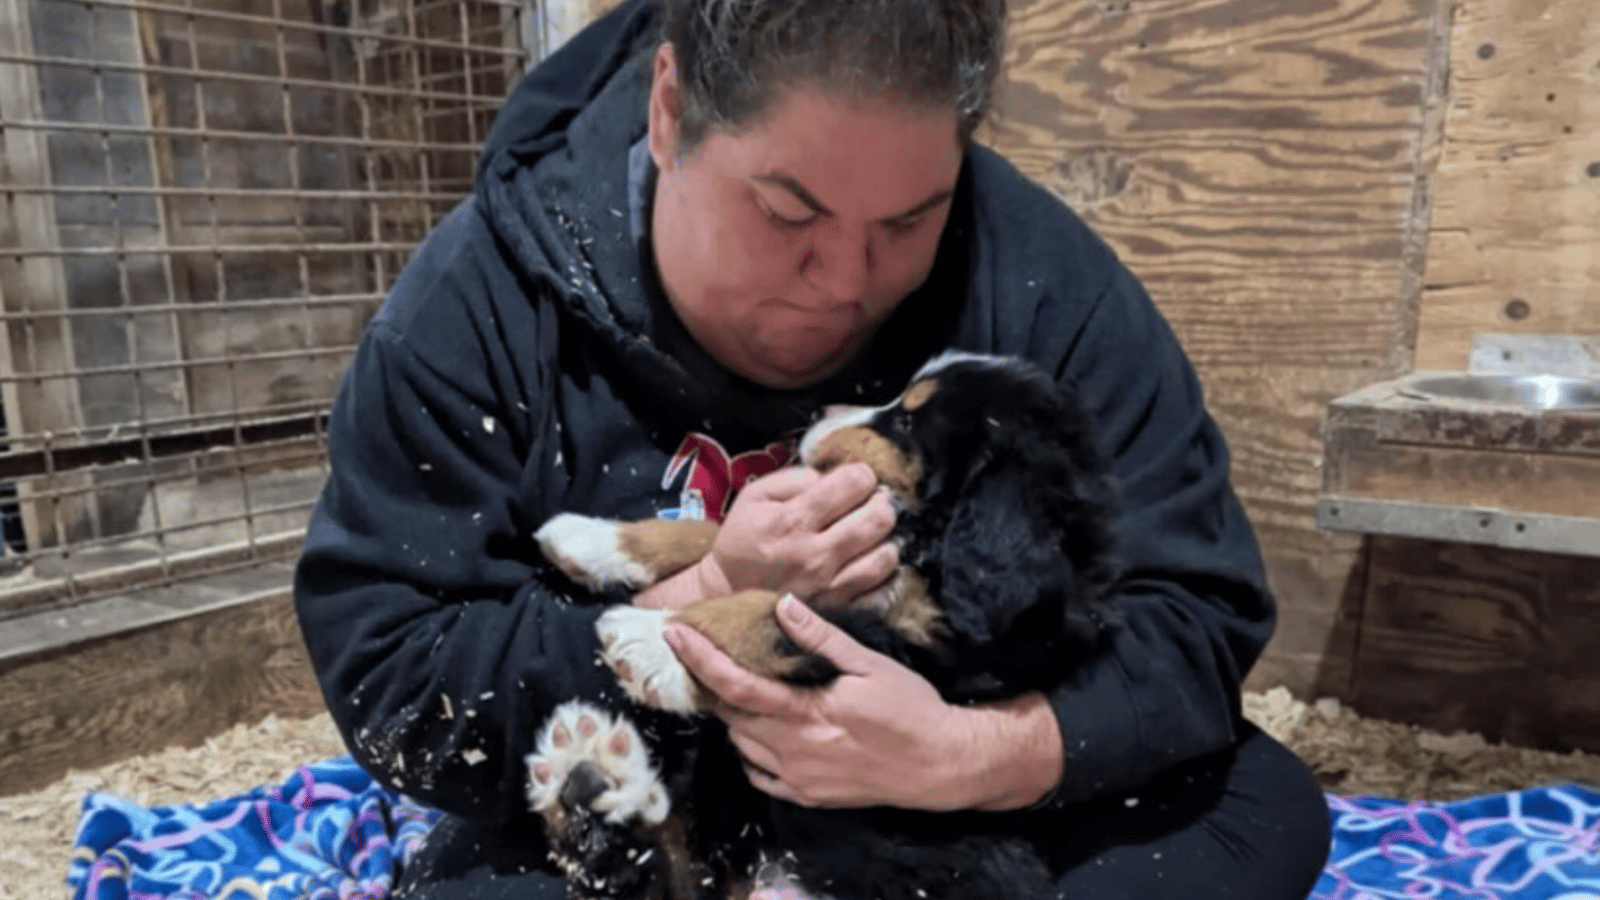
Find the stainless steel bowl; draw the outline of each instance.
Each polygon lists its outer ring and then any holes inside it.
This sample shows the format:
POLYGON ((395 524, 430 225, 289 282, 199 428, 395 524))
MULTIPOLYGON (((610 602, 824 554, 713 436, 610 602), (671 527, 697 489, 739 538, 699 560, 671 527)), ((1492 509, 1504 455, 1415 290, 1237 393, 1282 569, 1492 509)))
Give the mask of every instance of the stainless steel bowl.
POLYGON ((1600 409, 1600 379, 1545 375, 1451 374, 1419 378, 1404 384, 1403 393, 1424 398, 1452 399, 1513 406, 1539 410, 1577 410, 1600 409))

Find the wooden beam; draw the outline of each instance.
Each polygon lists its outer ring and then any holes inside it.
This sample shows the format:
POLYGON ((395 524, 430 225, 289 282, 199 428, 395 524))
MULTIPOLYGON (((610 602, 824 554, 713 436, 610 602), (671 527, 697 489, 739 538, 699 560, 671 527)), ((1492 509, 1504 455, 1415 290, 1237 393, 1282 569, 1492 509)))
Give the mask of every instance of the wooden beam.
POLYGON ((91 610, 102 620, 91 626, 56 626, 45 629, 55 648, 0 661, 0 796, 30 791, 51 783, 73 769, 88 769, 173 746, 193 747, 239 723, 254 722, 271 713, 299 719, 324 709, 287 592, 288 565, 279 563, 254 570, 181 585, 160 593, 105 601, 91 610), (82 639, 73 640, 72 627, 82 630, 82 639))

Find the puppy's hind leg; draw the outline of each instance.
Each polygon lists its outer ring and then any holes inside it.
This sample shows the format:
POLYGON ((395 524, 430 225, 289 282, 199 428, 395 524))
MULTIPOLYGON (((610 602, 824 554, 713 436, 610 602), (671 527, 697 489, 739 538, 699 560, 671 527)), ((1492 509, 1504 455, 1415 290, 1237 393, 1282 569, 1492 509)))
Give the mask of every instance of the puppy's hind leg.
POLYGON ((662 840, 671 830, 671 803, 652 763, 641 735, 625 717, 613 718, 604 711, 578 700, 558 706, 538 737, 535 752, 527 756, 527 796, 531 809, 543 817, 553 859, 567 876, 570 900, 628 900, 664 897, 666 884, 679 880, 672 877, 672 862, 662 840))

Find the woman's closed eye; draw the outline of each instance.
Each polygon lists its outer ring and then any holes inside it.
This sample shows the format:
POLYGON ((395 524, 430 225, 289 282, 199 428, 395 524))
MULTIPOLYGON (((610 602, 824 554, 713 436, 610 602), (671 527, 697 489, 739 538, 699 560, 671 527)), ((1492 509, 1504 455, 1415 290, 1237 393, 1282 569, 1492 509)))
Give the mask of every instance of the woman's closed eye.
POLYGON ((912 233, 926 220, 926 216, 920 215, 914 217, 887 220, 882 223, 885 230, 894 235, 900 235, 912 233))
POLYGON ((758 202, 759 206, 764 215, 774 224, 781 228, 791 230, 801 229, 811 224, 817 220, 818 216, 815 212, 810 210, 790 212, 780 212, 771 205, 765 202, 758 202))

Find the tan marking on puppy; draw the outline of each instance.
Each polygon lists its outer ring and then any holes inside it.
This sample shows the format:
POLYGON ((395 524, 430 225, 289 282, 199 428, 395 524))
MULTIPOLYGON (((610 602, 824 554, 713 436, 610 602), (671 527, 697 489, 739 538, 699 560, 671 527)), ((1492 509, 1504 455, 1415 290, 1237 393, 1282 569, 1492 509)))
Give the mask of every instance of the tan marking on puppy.
POLYGON ((909 387, 902 396, 900 404, 906 411, 915 411, 925 405, 938 390, 938 382, 934 379, 925 379, 916 382, 909 387))
POLYGON ((810 463, 820 471, 826 472, 840 465, 853 462, 865 462, 874 470, 880 483, 888 487, 907 508, 917 507, 916 486, 922 474, 920 461, 906 455, 890 441, 872 429, 862 426, 852 426, 840 429, 828 435, 817 444, 810 463))
POLYGON ((659 896, 664 900, 696 900, 701 894, 699 886, 704 874, 696 863, 690 849, 687 834, 690 824, 688 815, 675 811, 656 828, 643 830, 643 835, 658 847, 665 856, 663 861, 666 872, 665 885, 658 885, 652 896, 659 896))
POLYGON ((701 601, 674 613, 673 620, 689 625, 704 634, 735 662, 745 669, 770 678, 781 679, 798 667, 798 658, 781 656, 776 652, 780 641, 786 638, 776 617, 775 608, 781 597, 779 593, 763 590, 745 590, 733 594, 701 601))
POLYGON ((720 527, 715 522, 696 520, 645 519, 621 525, 618 531, 618 550, 641 566, 657 581, 691 566, 709 553, 720 527))
POLYGON ((888 626, 914 645, 926 647, 945 636, 947 630, 941 609, 929 593, 925 579, 909 566, 901 566, 890 584, 881 591, 859 601, 865 603, 882 594, 887 594, 883 616, 888 626))

